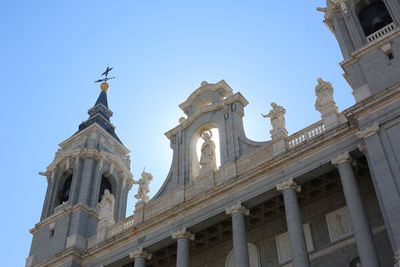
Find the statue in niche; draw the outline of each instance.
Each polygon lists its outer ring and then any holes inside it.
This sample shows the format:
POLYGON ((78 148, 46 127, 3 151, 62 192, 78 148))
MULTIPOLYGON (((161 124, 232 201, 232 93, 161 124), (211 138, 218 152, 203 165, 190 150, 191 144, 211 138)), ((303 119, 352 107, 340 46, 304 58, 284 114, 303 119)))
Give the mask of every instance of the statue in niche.
POLYGON ((285 116, 286 111, 283 107, 278 105, 274 102, 272 102, 271 105, 272 109, 267 115, 261 114, 264 118, 270 118, 272 129, 271 133, 277 133, 283 131, 287 132, 286 131, 285 124, 285 119, 284 114, 285 116))
POLYGON ((101 221, 107 221, 110 223, 114 223, 114 212, 115 198, 110 192, 107 188, 104 192, 104 194, 100 202, 100 206, 99 219, 101 221))
POLYGON ((150 191, 149 185, 153 178, 153 175, 149 173, 145 172, 145 170, 144 170, 141 175, 141 179, 136 183, 139 185, 138 192, 135 196, 136 200, 137 198, 139 202, 147 202, 149 201, 149 197, 148 194, 150 191))
POLYGON ((201 167, 200 170, 199 174, 202 175, 211 171, 213 171, 217 170, 216 159, 216 147, 215 143, 211 140, 212 136, 212 132, 209 130, 205 130, 201 135, 201 137, 204 141, 201 148, 201 155, 199 163, 201 167))
POLYGON ((323 115, 326 111, 326 108, 329 107, 334 110, 337 111, 337 107, 333 97, 333 94, 334 90, 331 83, 323 80, 324 79, 319 78, 317 86, 315 87, 315 91, 317 98, 315 105, 316 110, 322 113, 323 115))

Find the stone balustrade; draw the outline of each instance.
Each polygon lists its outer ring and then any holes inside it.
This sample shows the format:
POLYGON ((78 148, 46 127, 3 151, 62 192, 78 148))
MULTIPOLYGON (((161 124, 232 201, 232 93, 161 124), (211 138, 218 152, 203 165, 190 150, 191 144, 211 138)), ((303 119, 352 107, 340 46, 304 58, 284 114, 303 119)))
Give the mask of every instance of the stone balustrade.
POLYGON ((375 32, 367 37, 367 40, 369 43, 374 41, 382 37, 395 29, 396 27, 395 23, 394 22, 390 24, 389 24, 381 29, 375 32))
POLYGON ((291 136, 289 136, 289 140, 288 145, 289 149, 291 149, 304 142, 311 139, 316 136, 317 136, 321 134, 326 131, 324 124, 321 123, 323 122, 318 122, 304 129, 299 132, 294 134, 291 136))
POLYGON ((61 204, 54 208, 54 214, 56 214, 65 210, 69 205, 69 201, 68 201, 66 202, 65 202, 61 204))
POLYGON ((132 215, 124 220, 116 224, 111 228, 109 233, 110 237, 114 236, 128 229, 133 227, 134 225, 134 218, 132 215))

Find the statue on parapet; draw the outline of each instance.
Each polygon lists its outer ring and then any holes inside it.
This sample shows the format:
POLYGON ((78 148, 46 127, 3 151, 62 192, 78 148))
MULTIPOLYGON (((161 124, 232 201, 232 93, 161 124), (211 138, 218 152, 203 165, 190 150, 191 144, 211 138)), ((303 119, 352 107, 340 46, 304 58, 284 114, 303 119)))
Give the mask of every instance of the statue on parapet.
POLYGON ((318 83, 316 87, 315 86, 315 91, 317 98, 315 105, 316 110, 322 113, 327 106, 335 106, 337 110, 336 104, 333 97, 334 90, 331 83, 323 80, 324 79, 318 78, 318 83))
POLYGON ((149 173, 144 170, 141 175, 141 179, 139 179, 139 181, 134 183, 139 184, 138 192, 135 196, 136 200, 137 198, 139 202, 144 202, 144 203, 149 201, 149 197, 148 194, 150 191, 149 185, 153 178, 153 175, 149 173))
POLYGON ((201 148, 201 155, 199 163, 201 168, 199 172, 200 176, 207 173, 211 171, 215 171, 217 170, 216 157, 216 147, 215 143, 211 140, 212 136, 212 134, 211 130, 207 130, 203 132, 202 131, 201 137, 204 141, 201 148))
POLYGON ((114 218, 114 212, 115 198, 110 192, 107 188, 104 192, 103 196, 99 204, 100 205, 99 220, 102 221, 106 221, 111 224, 115 223, 114 218))
POLYGON ((287 135, 287 132, 285 124, 285 115, 286 111, 283 107, 278 105, 274 102, 272 102, 271 105, 272 109, 267 115, 261 114, 264 118, 270 118, 271 123, 272 127, 271 134, 273 138, 275 134, 285 133, 282 135, 287 135))
POLYGON ((320 112, 324 124, 327 129, 338 126, 338 125, 343 123, 347 121, 347 120, 343 114, 339 112, 338 108, 334 100, 333 93, 335 92, 331 83, 323 80, 324 79, 319 78, 318 83, 315 88, 315 93, 317 97, 315 104, 316 110, 320 112))

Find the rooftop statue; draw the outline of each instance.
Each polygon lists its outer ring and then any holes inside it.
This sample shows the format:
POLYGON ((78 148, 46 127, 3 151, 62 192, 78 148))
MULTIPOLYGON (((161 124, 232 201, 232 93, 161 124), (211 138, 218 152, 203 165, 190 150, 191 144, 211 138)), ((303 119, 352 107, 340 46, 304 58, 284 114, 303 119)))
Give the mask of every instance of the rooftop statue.
POLYGON ((153 175, 144 171, 143 171, 141 175, 141 180, 140 178, 138 182, 135 183, 139 185, 138 192, 135 196, 136 200, 137 198, 139 202, 147 202, 149 201, 149 197, 148 194, 150 191, 149 185, 152 179, 153 179, 153 175))
POLYGON ((110 193, 108 189, 107 188, 104 192, 104 194, 100 202, 100 206, 99 219, 100 221, 104 220, 110 222, 110 223, 114 223, 114 213, 115 197, 110 193))
POLYGON ((274 134, 282 131, 286 131, 285 123, 285 119, 284 114, 285 116, 286 111, 283 107, 278 105, 274 102, 272 102, 271 105, 272 109, 267 115, 261 114, 264 118, 270 118, 272 129, 271 134, 274 135, 274 134))
POLYGON ((204 141, 201 148, 201 154, 200 161, 199 163, 201 167, 200 170, 200 176, 211 171, 213 171, 217 170, 216 159, 216 155, 215 153, 216 147, 215 143, 211 140, 212 136, 212 132, 209 130, 202 132, 201 137, 204 141))
POLYGON ((333 105, 337 105, 336 104, 334 100, 333 95, 334 90, 331 83, 323 80, 324 79, 319 78, 317 86, 315 87, 315 91, 317 98, 315 105, 316 110, 322 113, 325 109, 325 107, 333 105))

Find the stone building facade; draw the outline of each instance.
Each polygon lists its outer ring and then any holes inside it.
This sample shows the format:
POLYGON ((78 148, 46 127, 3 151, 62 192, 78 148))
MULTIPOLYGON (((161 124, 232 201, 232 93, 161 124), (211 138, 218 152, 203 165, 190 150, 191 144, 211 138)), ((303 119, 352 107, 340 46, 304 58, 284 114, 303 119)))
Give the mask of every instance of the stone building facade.
POLYGON ((257 142, 247 139, 243 125, 244 108, 249 103, 239 92, 235 93, 224 80, 214 84, 204 82, 180 106, 187 117, 179 119, 179 125, 166 133, 173 151, 172 165, 164 184, 155 196, 149 200, 148 195, 151 174, 143 172, 141 179, 135 181, 130 171, 129 151, 118 138, 110 121, 112 113, 108 108, 106 86, 102 91, 94 107, 89 110, 89 119, 81 124, 77 133, 61 144, 53 161, 42 175, 47 176, 48 186, 40 222, 31 231, 33 239, 26 266, 101 267, 167 267, 171 266, 186 267, 263 267, 282 266, 307 267, 354 266, 373 267, 400 266, 400 2, 396 0, 327 0, 326 7, 318 9, 325 13, 325 22, 338 40, 345 61, 340 62, 357 103, 340 113, 333 99, 333 88, 329 82, 319 79, 315 89, 317 110, 321 113, 321 120, 290 136, 285 127, 285 109, 273 102, 270 112, 262 116, 272 121, 271 141, 257 142), (133 184, 139 185, 134 215, 126 217, 127 195, 133 184))

